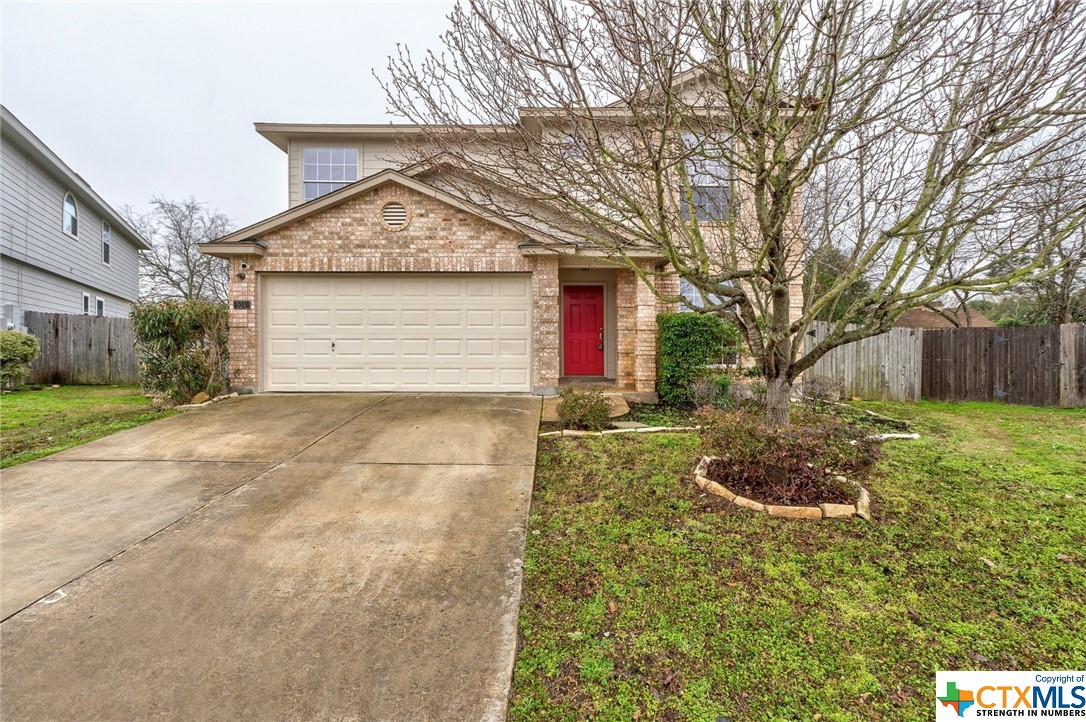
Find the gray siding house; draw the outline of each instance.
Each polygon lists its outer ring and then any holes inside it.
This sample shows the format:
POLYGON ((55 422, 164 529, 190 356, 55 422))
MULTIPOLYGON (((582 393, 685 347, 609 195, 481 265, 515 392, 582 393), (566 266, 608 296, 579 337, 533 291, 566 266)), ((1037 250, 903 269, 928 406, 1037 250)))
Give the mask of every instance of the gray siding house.
POLYGON ((0 105, 0 328, 22 328, 24 311, 125 317, 138 295, 138 253, 150 247, 136 231, 78 175, 4 107, 0 105))

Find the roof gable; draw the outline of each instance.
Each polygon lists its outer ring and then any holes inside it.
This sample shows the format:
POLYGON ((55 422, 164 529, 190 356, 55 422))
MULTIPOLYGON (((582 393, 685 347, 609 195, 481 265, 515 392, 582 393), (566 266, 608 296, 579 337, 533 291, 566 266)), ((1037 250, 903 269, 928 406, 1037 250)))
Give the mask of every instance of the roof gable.
POLYGON ((395 170, 388 169, 367 177, 343 188, 236 231, 209 243, 200 245, 203 252, 215 255, 215 246, 258 242, 261 235, 271 233, 315 215, 389 183, 395 183, 425 195, 430 196, 449 205, 482 218, 501 227, 530 236, 527 230, 462 199, 395 170))

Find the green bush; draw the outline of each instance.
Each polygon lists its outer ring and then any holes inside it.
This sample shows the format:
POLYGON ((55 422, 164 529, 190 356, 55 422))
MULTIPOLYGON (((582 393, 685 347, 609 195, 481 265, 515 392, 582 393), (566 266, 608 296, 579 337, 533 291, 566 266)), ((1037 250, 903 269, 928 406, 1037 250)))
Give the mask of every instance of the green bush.
POLYGON ((737 354, 740 347, 740 336, 737 329, 716 316, 694 313, 666 313, 658 315, 658 368, 657 391, 661 401, 670 405, 688 405, 692 403, 691 386, 694 381, 705 376, 704 366, 737 354))
POLYGON ((228 382, 227 371, 227 306, 217 302, 167 300, 141 303, 134 306, 131 314, 136 338, 136 348, 139 359, 141 380, 146 389, 176 402, 186 402, 201 391, 214 396, 226 390, 228 382))
POLYGON ((601 391, 594 389, 587 389, 580 391, 573 389, 566 389, 560 392, 560 400, 557 410, 560 421, 565 427, 595 431, 601 430, 607 426, 609 421, 609 407, 606 400, 601 391))
POLYGON ((29 372, 29 366, 37 357, 39 353, 39 345, 37 340, 33 335, 13 330, 0 331, 0 384, 5 388, 10 388, 22 382, 29 372))
POLYGON ((708 374, 692 381, 689 388, 689 397, 694 406, 698 407, 711 406, 720 408, 728 406, 730 401, 730 391, 732 379, 728 374, 708 374))

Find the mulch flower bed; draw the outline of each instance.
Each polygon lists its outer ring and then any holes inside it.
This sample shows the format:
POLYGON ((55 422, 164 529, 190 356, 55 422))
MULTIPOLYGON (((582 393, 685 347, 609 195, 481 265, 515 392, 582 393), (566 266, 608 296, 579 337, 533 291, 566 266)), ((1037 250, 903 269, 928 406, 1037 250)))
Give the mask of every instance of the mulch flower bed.
POLYGON ((858 491, 856 486, 840 479, 818 467, 811 468, 808 473, 788 475, 784 469, 776 469, 770 465, 761 467, 762 474, 753 475, 749 464, 739 463, 725 457, 711 460, 705 471, 705 477, 724 486, 736 494, 766 504, 800 506, 824 503, 853 504, 857 501, 858 491))

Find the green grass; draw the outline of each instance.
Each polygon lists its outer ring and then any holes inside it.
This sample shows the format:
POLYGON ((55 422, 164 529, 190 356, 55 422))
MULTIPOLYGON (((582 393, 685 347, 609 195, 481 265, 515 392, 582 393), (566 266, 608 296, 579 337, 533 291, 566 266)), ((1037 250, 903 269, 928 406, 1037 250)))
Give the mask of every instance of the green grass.
POLYGON ((877 521, 809 522, 768 518, 701 495, 690 478, 700 444, 694 434, 541 440, 530 523, 520 624, 522 646, 515 669, 511 720, 848 720, 916 720, 933 718, 936 669, 1080 669, 1086 656, 1086 411, 927 402, 860 405, 911 422, 921 440, 888 442, 876 476, 869 481, 877 521))
POLYGON ((64 386, 56 388, 19 391, 0 395, 0 468, 5 468, 50 455, 81 444, 176 413, 172 411, 155 411, 138 388, 99 386, 64 386))

